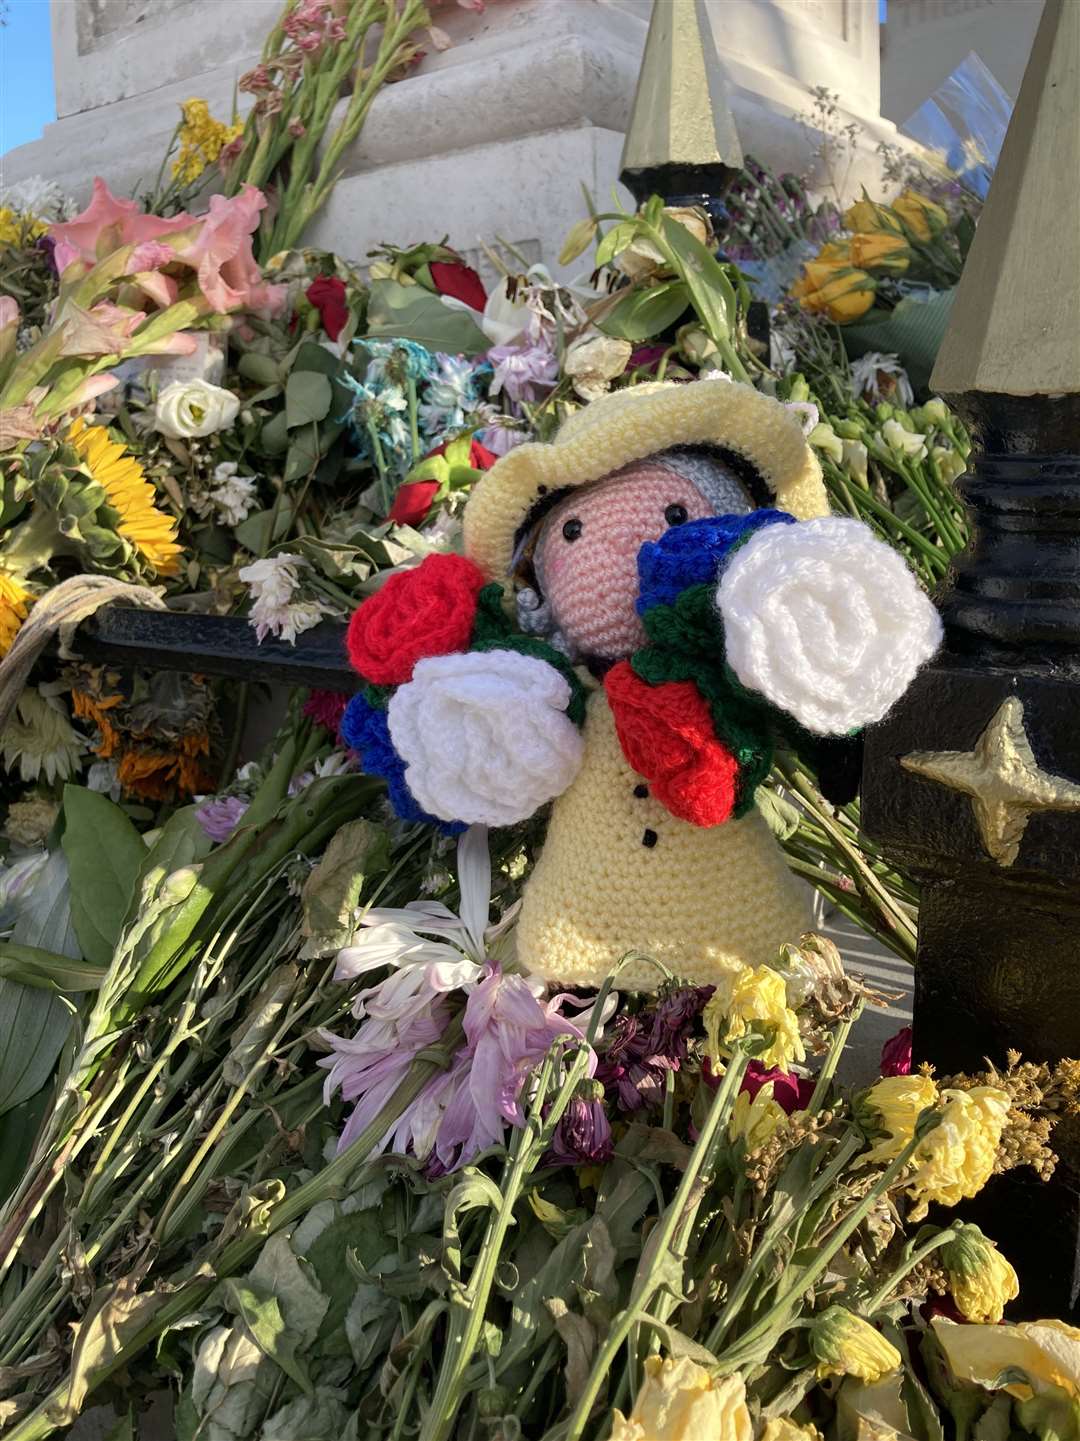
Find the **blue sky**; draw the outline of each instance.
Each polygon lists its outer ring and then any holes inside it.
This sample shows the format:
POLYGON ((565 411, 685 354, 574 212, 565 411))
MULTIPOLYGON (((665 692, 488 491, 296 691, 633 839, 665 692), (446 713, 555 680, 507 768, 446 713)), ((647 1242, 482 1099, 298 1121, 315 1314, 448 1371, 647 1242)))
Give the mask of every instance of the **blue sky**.
POLYGON ((55 120, 49 0, 6 0, 6 25, 0 28, 0 154, 39 137, 46 123, 55 120))

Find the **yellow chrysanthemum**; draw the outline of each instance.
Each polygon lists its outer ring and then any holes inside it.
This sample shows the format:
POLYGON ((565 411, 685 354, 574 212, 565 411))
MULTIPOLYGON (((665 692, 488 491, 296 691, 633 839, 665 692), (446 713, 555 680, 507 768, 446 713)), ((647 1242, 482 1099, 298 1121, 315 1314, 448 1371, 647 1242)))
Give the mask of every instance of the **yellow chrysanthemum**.
POLYGON ((32 594, 24 589, 14 578, 0 570, 0 656, 6 655, 27 615, 29 607, 33 602, 34 598, 32 594))
POLYGON ((730 1045, 751 1031, 767 1040, 767 1048, 756 1056, 766 1068, 779 1067, 787 1072, 792 1061, 803 1061, 805 1053, 799 1033, 798 1018, 786 1003, 786 989, 783 977, 765 965, 754 969, 744 965, 721 980, 705 1008, 704 1015, 709 1057, 714 1062, 719 1062, 730 1050, 730 1045))
POLYGON ((216 162, 222 150, 243 132, 243 123, 227 126, 211 117, 206 101, 198 98, 190 98, 181 105, 183 119, 179 132, 180 150, 172 169, 173 176, 186 184, 198 179, 207 166, 216 162))
POLYGON ((897 1349, 869 1323, 843 1306, 833 1305, 814 1319, 810 1331, 811 1349, 818 1362, 819 1379, 829 1375, 852 1375, 865 1382, 873 1383, 900 1367, 901 1357, 897 1349))
POLYGON ((1013 1267, 977 1226, 968 1224, 959 1228, 951 1240, 942 1248, 941 1257, 949 1282, 949 1289, 961 1314, 970 1322, 994 1325, 1001 1321, 1005 1305, 1019 1295, 1019 1282, 1013 1267))
POLYGON ((923 1138, 912 1157, 917 1173, 907 1192, 917 1203, 910 1215, 911 1222, 925 1218, 931 1202, 952 1206, 976 1195, 991 1176, 1003 1128, 1010 1105, 1010 1098, 1004 1090, 983 1086, 966 1091, 948 1090, 941 1093, 940 1100, 943 1105, 940 1123, 923 1138))
POLYGON ((756 1095, 751 1098, 749 1092, 743 1090, 736 1098, 728 1124, 728 1137, 732 1142, 744 1137, 747 1151, 753 1151, 765 1144, 786 1121, 786 1113, 773 1098, 773 1083, 769 1082, 760 1087, 756 1095))
POLYGON ((761 1432, 760 1441, 822 1441, 821 1432, 811 1423, 799 1423, 789 1418, 772 1418, 766 1422, 761 1432))
POLYGON ((686 1357, 663 1358, 653 1355, 645 1360, 643 1381, 629 1418, 615 1409, 609 1441, 703 1441, 752 1441, 753 1429, 745 1398, 744 1382, 738 1374, 713 1379, 706 1369, 686 1357))
POLYGON ((930 1077, 919 1074, 883 1078, 870 1088, 864 1099, 864 1110, 870 1113, 873 1127, 885 1132, 865 1157, 866 1161, 889 1163, 898 1156, 913 1138, 917 1119, 923 1111, 935 1105, 938 1099, 937 1086, 930 1077))
POLYGON ((181 548, 176 541, 178 522, 173 518, 156 508, 154 488, 145 478, 141 464, 118 443, 111 440, 105 427, 98 425, 88 425, 80 417, 68 430, 66 439, 75 449, 93 477, 105 489, 109 504, 119 513, 118 532, 134 546, 150 568, 159 575, 168 576, 178 573, 181 548))

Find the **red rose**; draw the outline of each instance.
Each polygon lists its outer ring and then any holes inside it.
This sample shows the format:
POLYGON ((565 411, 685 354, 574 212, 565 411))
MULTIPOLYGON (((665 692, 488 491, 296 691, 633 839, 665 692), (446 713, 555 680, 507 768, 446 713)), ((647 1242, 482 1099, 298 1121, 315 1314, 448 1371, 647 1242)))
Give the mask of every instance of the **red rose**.
POLYGON ((377 592, 358 607, 349 624, 346 642, 351 663, 365 680, 375 685, 397 685, 408 681, 419 659, 465 650, 471 637, 477 605, 477 596, 486 579, 475 563, 455 554, 429 555, 417 568, 395 574, 377 592))
POLYGON ((344 281, 335 276, 319 276, 310 284, 305 293, 308 301, 318 310, 322 327, 331 341, 335 341, 348 320, 348 308, 346 302, 346 289, 344 281))
POLYGON ((434 480, 421 480, 401 484, 398 489, 392 506, 388 515, 389 520, 398 524, 415 526, 421 523, 430 511, 434 498, 440 487, 439 482, 434 480))
POLYGON ((473 469, 485 471, 491 468, 500 458, 497 454, 489 449, 473 438, 470 445, 469 463, 473 469))
POLYGON ((487 297, 482 281, 476 271, 462 262, 431 261, 428 268, 437 293, 459 299, 474 310, 484 311, 487 297))
POLYGON ((739 762, 716 738, 709 709, 693 682, 667 682, 652 686, 640 679, 625 659, 610 669, 604 683, 622 750, 631 767, 649 782, 654 796, 675 816, 705 828, 726 822, 734 810, 739 762))

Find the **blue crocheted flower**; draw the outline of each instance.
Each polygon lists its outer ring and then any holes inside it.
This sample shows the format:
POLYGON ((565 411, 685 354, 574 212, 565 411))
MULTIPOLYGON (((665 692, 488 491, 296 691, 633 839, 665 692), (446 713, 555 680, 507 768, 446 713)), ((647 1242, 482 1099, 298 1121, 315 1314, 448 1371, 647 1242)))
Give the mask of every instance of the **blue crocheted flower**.
POLYGON ((373 705, 361 694, 355 694, 349 702, 340 725, 339 733, 345 744, 359 755, 365 772, 386 780, 388 797, 395 813, 404 821, 434 824, 445 835, 458 835, 465 829, 464 823, 443 821, 424 812, 418 805, 405 780, 405 765, 393 746, 389 731, 386 710, 373 705))
POLYGON ((714 581, 724 561, 742 540, 761 527, 776 523, 794 523, 794 517, 778 510, 760 509, 745 515, 727 515, 704 518, 669 528, 658 540, 644 543, 638 553, 639 594, 635 609, 642 615, 655 605, 673 605, 680 593, 690 587, 714 581))

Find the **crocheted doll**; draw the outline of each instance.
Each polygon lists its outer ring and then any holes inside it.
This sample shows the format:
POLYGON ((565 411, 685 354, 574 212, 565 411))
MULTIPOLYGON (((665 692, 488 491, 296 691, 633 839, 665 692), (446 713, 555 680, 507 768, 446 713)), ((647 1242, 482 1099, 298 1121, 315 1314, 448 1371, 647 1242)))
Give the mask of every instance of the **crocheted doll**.
MULTIPOLYGON (((523 444, 479 480, 465 510, 465 556, 434 556, 390 581, 358 610, 350 627, 350 657, 367 684, 350 705, 343 731, 369 770, 386 776, 398 813, 444 825, 514 823, 554 800, 544 849, 527 884, 517 930, 518 958, 527 970, 566 985, 595 986, 628 951, 653 957, 679 976, 703 985, 744 964, 757 967, 808 928, 807 886, 794 877, 753 800, 779 737, 799 746, 815 737, 844 736, 884 716, 941 641, 938 615, 897 553, 855 520, 830 517, 821 472, 795 412, 754 389, 720 380, 632 387, 599 399, 567 420, 552 444, 523 444)), ((662 978, 654 966, 636 957, 620 972, 620 985, 652 990, 662 978)))

